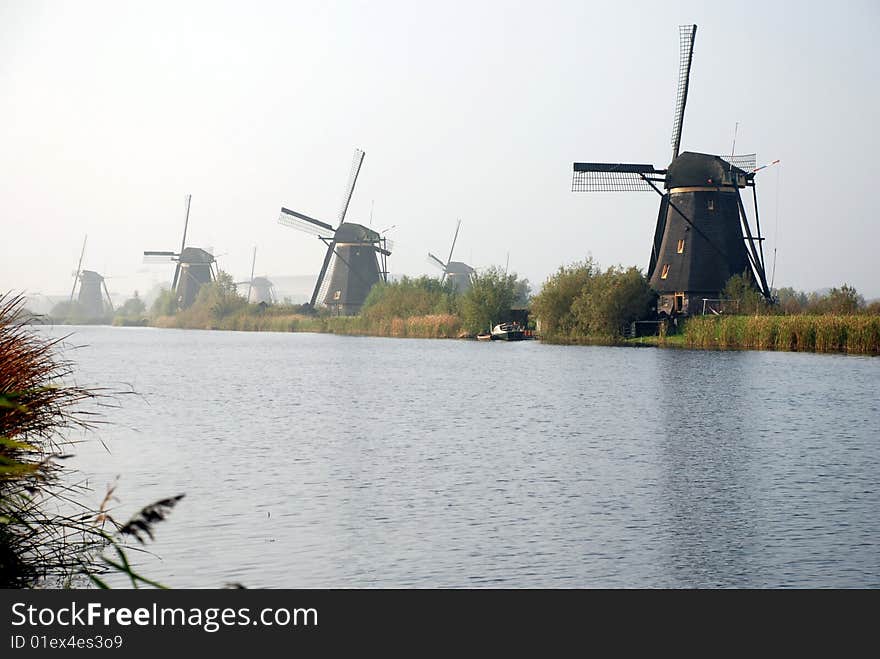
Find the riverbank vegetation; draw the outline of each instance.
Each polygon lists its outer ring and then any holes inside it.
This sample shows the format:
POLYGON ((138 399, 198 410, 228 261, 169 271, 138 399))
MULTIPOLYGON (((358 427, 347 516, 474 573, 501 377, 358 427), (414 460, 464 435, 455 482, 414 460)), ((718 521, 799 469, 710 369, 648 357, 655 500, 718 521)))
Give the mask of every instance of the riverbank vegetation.
POLYGON ((687 320, 682 331, 685 346, 699 348, 747 349, 827 352, 843 352, 861 354, 880 354, 880 315, 864 313, 845 315, 828 314, 820 315, 803 314, 789 315, 772 314, 750 315, 700 316, 687 320))
POLYGON ((541 339, 551 343, 680 346, 699 348, 796 350, 880 354, 877 324, 880 313, 880 300, 869 303, 850 285, 807 294, 787 287, 776 291, 772 304, 761 295, 746 274, 732 276, 722 293, 721 315, 693 316, 676 324, 655 321, 657 295, 639 268, 615 266, 604 269, 590 257, 583 261, 564 266, 548 278, 537 295, 530 297, 529 281, 494 267, 474 275, 471 287, 464 293, 457 292, 449 282, 425 276, 375 284, 359 314, 351 316, 333 316, 329 309, 290 304, 249 304, 238 292, 231 276, 221 271, 217 280, 201 289, 193 306, 180 310, 171 291, 162 291, 148 313, 137 294, 116 311, 114 325, 149 325, 168 328, 255 331, 309 332, 415 338, 457 338, 473 336, 511 318, 511 309, 527 309, 541 339), (655 336, 634 338, 633 329, 640 320, 655 336))
POLYGON ((558 343, 616 343, 622 341, 629 323, 650 318, 657 296, 651 289, 644 275, 635 267, 626 268, 613 266, 603 270, 592 258, 583 261, 562 267, 546 281, 540 293, 531 300, 531 311, 538 321, 542 338, 547 341, 558 343))
POLYGON ((358 335, 423 338, 456 338, 473 334, 490 328, 491 324, 508 320, 511 308, 528 304, 529 281, 495 268, 491 268, 474 276, 471 288, 460 294, 449 283, 425 276, 417 278, 403 277, 395 281, 374 285, 360 313, 353 316, 334 316, 327 310, 313 310, 306 305, 267 305, 249 304, 237 293, 231 277, 222 271, 217 281, 202 287, 194 304, 188 309, 178 310, 171 294, 165 291, 153 304, 151 324, 160 327, 246 331, 300 331, 358 335))
POLYGON ((718 316, 695 316, 685 322, 681 332, 684 345, 697 348, 746 349, 825 352, 842 352, 858 354, 880 354, 880 302, 867 303, 855 288, 845 284, 822 293, 805 293, 789 288, 778 290, 775 304, 768 304, 749 283, 748 277, 738 275, 731 278, 725 289, 724 295, 728 302, 729 312, 718 316))
POLYGON ((32 317, 24 311, 22 297, 0 295, 0 588, 81 587, 89 581, 101 587, 107 587, 100 575, 108 571, 123 572, 135 588, 139 584, 160 585, 136 573, 127 557, 126 537, 142 543, 145 535, 152 537, 152 525, 164 518, 180 496, 147 506, 125 524, 117 524, 111 515, 112 487, 96 509, 86 504, 90 490, 71 480, 71 472, 63 466, 73 443, 72 436, 92 429, 100 422, 96 406, 110 404, 114 398, 105 391, 88 389, 67 382, 73 378, 72 363, 57 356, 60 341, 42 337, 28 324, 32 317))

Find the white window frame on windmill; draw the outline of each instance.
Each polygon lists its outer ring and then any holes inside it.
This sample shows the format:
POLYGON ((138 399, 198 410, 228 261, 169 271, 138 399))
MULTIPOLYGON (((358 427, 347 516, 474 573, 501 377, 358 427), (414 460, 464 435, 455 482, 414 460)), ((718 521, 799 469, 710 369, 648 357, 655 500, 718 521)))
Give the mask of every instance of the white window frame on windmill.
POLYGON ((677 252, 678 254, 682 254, 684 253, 685 245, 685 240, 683 239, 679 239, 678 241, 677 248, 677 252))
POLYGON ((715 201, 712 197, 708 199, 707 207, 709 211, 714 211, 715 209, 715 201))
POLYGON ((668 262, 667 264, 663 264, 660 278, 665 280, 668 277, 670 264, 669 266, 668 262))

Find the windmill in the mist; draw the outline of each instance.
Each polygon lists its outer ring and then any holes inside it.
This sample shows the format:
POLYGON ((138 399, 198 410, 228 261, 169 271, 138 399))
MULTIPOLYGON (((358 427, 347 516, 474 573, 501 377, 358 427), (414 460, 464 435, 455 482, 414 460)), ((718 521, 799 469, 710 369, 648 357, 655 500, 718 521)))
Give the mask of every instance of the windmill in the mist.
POLYGON ((171 290, 174 292, 180 308, 187 308, 193 304, 202 285, 211 283, 217 276, 214 270, 215 258, 210 252, 200 248, 186 247, 186 238, 191 202, 191 195, 186 195, 185 221, 180 251, 144 251, 144 261, 148 263, 167 262, 175 262, 176 264, 171 290))
POLYGON ((428 261, 442 270, 441 283, 448 278, 453 289, 460 293, 464 293, 470 288, 475 271, 473 268, 465 263, 451 260, 453 255, 454 250, 462 220, 458 220, 450 251, 445 263, 436 256, 429 252, 428 255, 428 261))
POLYGON ((754 178, 757 169, 754 154, 723 156, 679 151, 696 29, 696 25, 680 26, 680 67, 672 136, 672 160, 666 169, 656 169, 653 165, 622 163, 574 163, 572 191, 655 191, 661 198, 648 271, 649 284, 659 293, 657 313, 670 315, 698 313, 704 309, 704 300, 719 297, 731 275, 752 272, 752 280, 763 295, 770 300, 770 291, 767 284, 754 178), (756 220, 756 232, 752 232, 740 193, 746 187, 752 187, 756 220), (658 187, 661 183, 667 189, 664 194, 658 187))
POLYGON ((319 302, 329 307, 337 314, 349 315, 358 313, 373 285, 381 281, 387 281, 387 258, 391 253, 391 244, 382 234, 360 224, 344 221, 365 154, 361 149, 356 149, 336 228, 327 223, 283 207, 278 219, 279 223, 317 236, 327 247, 322 266, 309 303, 312 308, 319 302))
POLYGON ((235 282, 236 286, 248 285, 248 291, 246 296, 247 302, 258 304, 262 303, 269 304, 276 304, 277 298, 273 283, 266 277, 258 276, 254 277, 257 247, 254 247, 250 280, 235 282))
POLYGON ((87 240, 87 235, 84 240, 72 287, 69 303, 71 308, 76 294, 77 308, 76 315, 88 320, 96 320, 113 313, 113 304, 103 276, 97 272, 90 270, 83 270, 82 266, 87 240), (77 296, 76 292, 78 283, 80 288, 77 296))

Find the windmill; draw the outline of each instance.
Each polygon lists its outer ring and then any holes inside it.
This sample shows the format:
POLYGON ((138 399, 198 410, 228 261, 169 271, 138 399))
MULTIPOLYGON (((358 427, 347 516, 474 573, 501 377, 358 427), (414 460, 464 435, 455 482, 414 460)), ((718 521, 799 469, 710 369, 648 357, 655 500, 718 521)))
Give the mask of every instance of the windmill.
POLYGON ((455 245, 462 220, 458 220, 452 244, 447 259, 445 263, 430 252, 428 254, 428 262, 442 269, 441 283, 448 278, 451 283, 452 289, 462 294, 469 289, 471 285, 472 278, 475 272, 474 268, 462 262, 451 261, 455 245))
POLYGON ((381 281, 387 281, 387 258, 391 253, 391 244, 384 235, 360 224, 344 221, 365 154, 361 149, 356 149, 336 228, 325 222, 283 207, 278 218, 279 223, 317 236, 328 247, 309 304, 314 308, 319 301, 340 315, 350 315, 358 313, 373 285, 381 281))
POLYGON ((105 278, 97 272, 89 270, 82 270, 79 274, 80 288, 77 300, 80 311, 84 318, 93 319, 101 318, 108 314, 112 314, 113 304, 106 285, 105 278))
POLYGON ((165 251, 144 251, 144 261, 148 263, 167 262, 176 262, 176 266, 171 289, 175 294, 180 308, 186 308, 192 305, 202 285, 210 283, 215 280, 217 276, 214 270, 215 257, 209 252, 200 248, 186 247, 186 238, 191 202, 191 195, 187 195, 185 221, 181 247, 179 252, 165 251))
POLYGON ((82 266, 87 240, 87 235, 84 240, 73 283, 69 303, 73 304, 75 294, 78 306, 77 314, 85 319, 94 320, 102 318, 113 311, 112 301, 103 276, 93 270, 83 270, 82 266), (79 282, 79 295, 75 293, 79 282))
POLYGON ((754 177, 757 169, 755 154, 723 156, 679 151, 697 25, 680 26, 680 66, 672 135, 672 160, 666 169, 656 169, 653 165, 624 163, 573 163, 572 191, 655 191, 661 198, 648 270, 649 284, 659 293, 658 314, 675 315, 700 312, 704 300, 719 297, 728 279, 735 274, 751 273, 754 285, 769 301, 770 291, 767 285, 754 177), (743 188, 752 188, 757 232, 752 232, 740 193, 743 188), (662 183, 665 193, 658 188, 662 183))
POLYGON ((248 292, 246 298, 248 302, 258 304, 262 303, 269 304, 275 304, 277 300, 273 284, 267 277, 256 277, 254 276, 257 247, 255 245, 253 254, 251 275, 249 280, 240 282, 235 282, 236 286, 248 285, 248 292))

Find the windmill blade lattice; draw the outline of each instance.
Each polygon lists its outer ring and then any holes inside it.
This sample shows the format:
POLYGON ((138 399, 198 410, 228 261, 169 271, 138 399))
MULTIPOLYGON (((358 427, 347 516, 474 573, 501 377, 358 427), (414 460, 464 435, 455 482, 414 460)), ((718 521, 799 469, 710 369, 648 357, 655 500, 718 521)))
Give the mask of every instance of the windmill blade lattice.
POLYGON ((437 267, 444 272, 446 271, 446 264, 433 254, 429 252, 427 258, 427 262, 436 267, 437 267))
POLYGON ((278 223, 301 231, 322 237, 328 237, 332 236, 334 231, 333 227, 328 224, 316 219, 286 208, 282 207, 278 220, 278 223))
POLYGON ((663 171, 655 169, 653 165, 641 164, 613 163, 574 163, 572 185, 572 192, 606 192, 629 191, 653 191, 647 180, 663 183, 663 171))
POLYGON ((757 161, 756 154, 752 153, 753 154, 741 154, 726 156, 720 156, 724 161, 748 173, 755 170, 757 161))
POLYGON ((360 149, 356 149, 354 153, 352 165, 342 205, 339 213, 337 227, 344 222, 362 164, 366 153, 360 149))
POLYGON ((671 142, 673 149, 673 159, 677 157, 679 152, 684 114, 687 99, 693 52, 693 48, 697 25, 684 25, 679 27, 680 33, 680 63, 678 84, 671 142))

